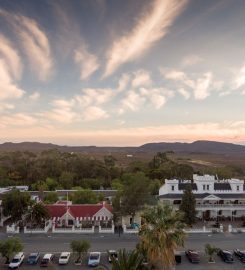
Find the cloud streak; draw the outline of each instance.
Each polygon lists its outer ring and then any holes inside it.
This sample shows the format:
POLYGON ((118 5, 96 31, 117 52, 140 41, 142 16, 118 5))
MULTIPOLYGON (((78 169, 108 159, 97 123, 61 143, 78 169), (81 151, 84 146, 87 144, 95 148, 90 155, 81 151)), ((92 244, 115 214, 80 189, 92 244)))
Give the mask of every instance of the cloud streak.
POLYGON ((45 32, 41 28, 36 21, 23 15, 19 15, 13 14, 3 10, 0 10, 0 14, 6 19, 13 28, 15 32, 19 38, 20 42, 22 45, 22 49, 25 53, 28 59, 31 69, 36 73, 38 78, 42 81, 46 81, 50 77, 52 73, 53 63, 49 41, 47 36, 45 32))
POLYGON ((177 16, 182 12, 186 5, 188 1, 186 0, 155 0, 152 5, 149 12, 143 13, 134 27, 132 31, 126 34, 114 41, 112 47, 108 49, 106 68, 105 67, 104 77, 111 75, 119 66, 127 62, 133 61, 135 59, 141 56, 148 50, 158 41, 166 35, 170 27, 173 23, 177 16))
POLYGON ((100 65, 99 65, 97 57, 89 52, 88 51, 86 47, 82 46, 81 47, 74 51, 74 60, 76 64, 80 67, 80 79, 83 80, 87 79, 98 69, 100 65))

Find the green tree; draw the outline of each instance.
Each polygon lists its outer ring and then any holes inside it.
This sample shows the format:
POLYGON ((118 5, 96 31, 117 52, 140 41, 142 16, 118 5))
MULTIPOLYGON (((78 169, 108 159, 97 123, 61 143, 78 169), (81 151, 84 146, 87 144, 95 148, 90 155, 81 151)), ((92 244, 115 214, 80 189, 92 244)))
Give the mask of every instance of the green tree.
POLYGON ((0 243, 0 252, 2 256, 2 257, 6 258, 6 264, 8 264, 10 263, 10 259, 15 253, 20 252, 23 250, 23 246, 19 238, 13 237, 15 238, 10 238, 6 240, 1 240, 0 243))
POLYGON ((120 206, 121 212, 122 214, 131 215, 134 221, 135 213, 143 209, 149 200, 150 196, 150 182, 149 178, 144 175, 144 173, 137 173, 135 174, 128 174, 124 175, 123 180, 124 186, 122 192, 121 191, 120 206))
POLYGON ((182 197, 181 206, 180 204, 180 209, 184 214, 184 222, 190 226, 194 224, 196 220, 196 202, 194 194, 193 194, 191 185, 187 185, 187 188, 186 188, 182 197))
POLYGON ((36 203, 30 207, 29 212, 28 210, 27 218, 26 216, 27 221, 31 222, 31 226, 35 225, 36 227, 37 225, 39 226, 44 223, 46 223, 44 222, 50 218, 50 214, 48 210, 42 202, 38 203, 36 203))
POLYGON ((214 262, 214 258, 213 257, 214 253, 218 251, 218 247, 217 249, 216 247, 209 244, 206 244, 205 247, 205 252, 206 254, 209 258, 209 262, 214 262))
POLYGON ((83 253, 87 253, 90 247, 90 243, 86 240, 73 240, 70 245, 71 249, 72 249, 73 253, 77 255, 77 258, 75 262, 80 262, 81 258, 83 253))
POLYGON ((94 204, 99 202, 98 196, 91 190, 89 189, 82 189, 84 190, 80 190, 73 193, 71 199, 74 205, 75 204, 94 204))
POLYGON ((138 250, 134 250, 131 252, 127 251, 124 249, 122 250, 120 250, 118 254, 118 258, 116 260, 113 256, 112 259, 112 270, 141 270, 145 269, 144 265, 143 264, 143 256, 136 251, 138 250))
POLYGON ((67 171, 63 171, 59 178, 59 182, 61 186, 65 189, 71 189, 71 188, 73 185, 74 174, 71 172, 67 171))
POLYGON ((59 197, 58 199, 58 195, 57 192, 47 192, 49 193, 45 193, 44 199, 44 203, 48 204, 52 204, 58 201, 59 197))
POLYGON ((58 184, 58 183, 55 179, 48 177, 47 177, 45 182, 47 186, 49 191, 53 191, 57 188, 58 184))
POLYGON ((22 215, 26 212, 28 207, 30 204, 30 195, 24 192, 19 192, 21 191, 15 189, 3 195, 2 204, 3 210, 3 214, 6 216, 11 216, 12 221, 15 222, 16 222, 22 219, 22 215))
POLYGON ((152 208, 147 209, 143 215, 143 225, 141 226, 140 237, 141 244, 143 249, 146 250, 147 256, 148 261, 158 269, 163 269, 167 270, 172 268, 175 263, 175 251, 178 246, 183 246, 184 244, 185 234, 183 230, 184 229, 184 225, 182 221, 182 216, 180 212, 176 212, 168 205, 160 205, 160 204, 152 208))

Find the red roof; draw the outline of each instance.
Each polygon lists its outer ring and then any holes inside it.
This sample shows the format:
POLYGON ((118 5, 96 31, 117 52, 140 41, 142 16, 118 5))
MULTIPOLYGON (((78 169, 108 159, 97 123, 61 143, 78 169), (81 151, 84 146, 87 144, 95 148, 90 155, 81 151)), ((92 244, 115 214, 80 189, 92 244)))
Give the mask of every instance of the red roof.
POLYGON ((74 218, 87 217, 92 217, 100 210, 104 207, 109 211, 112 212, 112 210, 111 206, 107 205, 99 204, 94 205, 90 204, 91 205, 86 204, 82 205, 67 205, 69 206, 57 204, 52 204, 54 205, 46 205, 46 206, 49 211, 52 218, 55 217, 61 217, 67 212, 67 208, 69 212, 74 218))

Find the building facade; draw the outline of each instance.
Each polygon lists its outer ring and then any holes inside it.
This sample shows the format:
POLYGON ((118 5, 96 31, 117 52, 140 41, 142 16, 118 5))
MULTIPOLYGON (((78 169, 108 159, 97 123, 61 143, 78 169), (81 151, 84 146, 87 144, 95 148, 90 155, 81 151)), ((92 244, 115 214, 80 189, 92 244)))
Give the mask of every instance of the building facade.
POLYGON ((178 210, 181 203, 183 193, 187 186, 191 185, 193 193, 196 199, 196 205, 197 217, 201 220, 233 220, 245 218, 245 200, 244 181, 237 179, 228 179, 218 180, 214 175, 207 175, 201 176, 197 175, 193 175, 193 180, 178 180, 180 179, 165 180, 165 184, 159 188, 159 200, 164 203, 172 205, 174 209, 178 210))

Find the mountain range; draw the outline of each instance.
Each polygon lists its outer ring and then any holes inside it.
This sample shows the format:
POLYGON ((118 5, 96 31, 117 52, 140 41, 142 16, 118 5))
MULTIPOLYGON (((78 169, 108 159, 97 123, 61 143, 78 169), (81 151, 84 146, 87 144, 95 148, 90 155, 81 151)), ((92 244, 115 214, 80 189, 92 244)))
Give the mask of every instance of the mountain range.
POLYGON ((71 152, 94 153, 125 153, 129 154, 138 153, 149 153, 170 151, 188 153, 200 153, 223 154, 232 154, 245 155, 245 145, 239 145, 237 144, 202 140, 204 141, 195 141, 191 143, 183 143, 177 142, 171 143, 163 142, 153 143, 149 143, 136 147, 108 147, 86 146, 63 146, 49 143, 31 142, 25 142, 17 143, 7 142, 0 145, 0 151, 31 151, 36 152, 53 149, 56 149, 63 152, 71 152))

